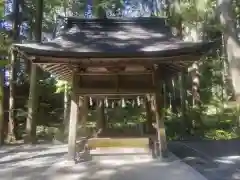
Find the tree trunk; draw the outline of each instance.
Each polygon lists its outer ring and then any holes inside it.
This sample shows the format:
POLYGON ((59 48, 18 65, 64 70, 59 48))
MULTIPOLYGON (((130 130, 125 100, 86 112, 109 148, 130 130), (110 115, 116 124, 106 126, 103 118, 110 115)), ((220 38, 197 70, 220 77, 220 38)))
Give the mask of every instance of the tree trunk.
MULTIPOLYGON (((28 59, 24 59, 25 67, 25 71, 28 76, 28 81, 30 81, 31 67, 31 63, 28 59)), ((34 30, 33 25, 34 24, 32 19, 29 23, 30 28, 29 26, 28 40, 31 40, 29 41, 33 40, 33 34, 34 30)))
POLYGON ((4 70, 3 72, 1 68, 0 75, 0 145, 3 145, 4 143, 4 70))
MULTIPOLYGON (((17 76, 16 67, 17 57, 17 53, 13 51, 12 51, 10 56, 10 60, 9 79, 9 115, 8 130, 8 134, 7 141, 9 142, 13 142, 16 140, 15 133, 15 89, 17 76)), ((17 42, 19 35, 19 23, 20 25, 19 18, 19 2, 18 0, 14 0, 13 3, 13 14, 14 18, 13 23, 13 41, 16 42, 17 42)))
POLYGON ((230 97, 230 100, 234 100, 234 90, 231 77, 229 70, 229 64, 227 56, 226 43, 225 35, 222 32, 222 46, 221 51, 222 51, 221 55, 222 61, 222 70, 223 68, 222 75, 222 79, 223 85, 222 90, 223 92, 222 91, 223 95, 225 90, 227 97, 227 98, 230 97))
POLYGON ((193 97, 192 101, 193 101, 192 103, 195 107, 195 105, 199 105, 200 103, 200 96, 199 91, 200 87, 199 72, 199 67, 197 63, 194 63, 192 67, 191 78, 192 76, 192 97, 193 97))
MULTIPOLYGON (((36 127, 37 119, 38 99, 38 94, 37 90, 38 82, 38 68, 36 64, 32 64, 31 68, 30 81, 30 86, 29 95, 28 114, 26 124, 26 135, 27 133, 26 141, 30 143, 35 143, 36 141, 36 127)), ((43 11, 43 0, 38 0, 37 2, 36 11, 35 34, 35 38, 36 42, 41 42, 42 27, 43 11)))
MULTIPOLYGON (((217 9, 219 17, 220 22, 223 27, 224 38, 225 42, 225 46, 227 54, 227 57, 229 65, 229 74, 231 78, 234 92, 234 100, 236 100, 239 104, 240 100, 240 83, 239 79, 240 75, 240 71, 239 66, 240 68, 240 43, 238 37, 238 35, 235 22, 236 17, 234 17, 233 5, 233 1, 231 0, 218 0, 217 7, 217 9)), ((238 125, 240 125, 240 118, 238 118, 238 125)))
POLYGON ((235 19, 232 6, 232 0, 218 0, 218 11, 221 25, 223 26, 223 30, 225 43, 226 53, 227 51, 227 57, 229 65, 229 71, 233 85, 235 100, 240 101, 240 83, 238 79, 239 79, 240 73, 239 66, 240 60, 240 56, 239 49, 240 51, 240 46, 238 38, 238 35, 234 21, 235 19))
POLYGON ((70 4, 69 0, 64 0, 63 3, 64 16, 66 17, 70 15, 69 12, 70 11, 69 8, 69 4, 70 4))

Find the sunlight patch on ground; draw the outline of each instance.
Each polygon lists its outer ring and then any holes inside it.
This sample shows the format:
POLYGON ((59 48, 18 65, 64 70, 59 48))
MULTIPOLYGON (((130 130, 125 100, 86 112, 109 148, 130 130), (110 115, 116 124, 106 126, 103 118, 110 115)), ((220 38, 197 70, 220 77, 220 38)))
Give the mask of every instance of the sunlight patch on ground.
POLYGON ((134 158, 129 160, 127 159, 118 160, 114 159, 108 159, 110 160, 104 159, 99 162, 101 163, 99 164, 108 165, 118 166, 127 165, 136 164, 150 162, 153 160, 149 158, 150 159, 141 159, 138 157, 137 156, 134 160, 134 158))
POLYGON ((0 157, 0 162, 5 161, 9 161, 15 158, 20 158, 25 156, 29 156, 29 153, 27 152, 21 152, 17 153, 11 154, 11 156, 5 156, 1 158, 0 157))
POLYGON ((234 164, 238 161, 240 161, 240 156, 223 156, 225 157, 221 157, 214 160, 214 162, 226 164, 234 164))
POLYGON ((56 162, 56 158, 48 157, 39 157, 41 158, 36 158, 33 160, 30 159, 30 161, 28 160, 22 161, 18 163, 16 164, 20 166, 31 167, 40 167, 44 165, 47 165, 51 163, 51 164, 56 162))
POLYGON ((233 174, 232 177, 234 180, 240 180, 240 172, 237 172, 233 174))
POLYGON ((101 178, 106 177, 104 179, 108 177, 109 176, 114 175, 116 173, 116 169, 104 169, 106 170, 102 169, 104 170, 100 170, 93 174, 94 175, 90 178, 96 179, 100 177, 103 177, 101 178))
POLYGON ((52 177, 48 180, 79 180, 87 177, 87 173, 83 173, 81 174, 66 174, 68 175, 61 174, 54 176, 56 177, 52 177))

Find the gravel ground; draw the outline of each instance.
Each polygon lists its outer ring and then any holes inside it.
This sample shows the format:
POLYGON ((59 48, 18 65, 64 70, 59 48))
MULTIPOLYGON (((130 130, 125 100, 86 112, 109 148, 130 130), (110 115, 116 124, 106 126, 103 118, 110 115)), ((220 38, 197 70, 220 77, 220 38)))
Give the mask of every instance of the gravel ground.
POLYGON ((65 161, 65 157, 67 148, 66 145, 52 145, 38 145, 34 147, 30 146, 6 147, 0 149, 0 179, 7 180, 63 180, 101 180, 99 179, 108 180, 183 180, 206 180, 202 175, 189 166, 184 163, 173 155, 171 155, 168 159, 160 160, 153 160, 148 153, 141 152, 141 150, 132 149, 128 149, 100 151, 95 151, 92 160, 88 162, 75 164, 65 161))

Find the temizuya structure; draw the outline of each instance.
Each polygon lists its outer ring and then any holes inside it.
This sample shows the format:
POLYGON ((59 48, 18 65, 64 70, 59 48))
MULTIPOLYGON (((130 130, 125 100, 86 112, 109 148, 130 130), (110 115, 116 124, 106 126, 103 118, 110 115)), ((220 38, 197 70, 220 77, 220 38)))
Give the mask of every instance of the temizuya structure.
POLYGON ((84 98, 79 98, 86 96, 110 96, 115 95, 119 96, 134 95, 142 95, 151 94, 154 99, 154 112, 156 120, 157 132, 157 139, 160 144, 159 148, 161 152, 167 151, 167 146, 164 123, 161 116, 162 98, 162 81, 176 73, 190 66, 193 62, 197 60, 210 49, 212 43, 196 42, 184 42, 172 35, 171 29, 162 18, 149 18, 127 19, 115 20, 117 19, 83 19, 70 17, 65 19, 62 30, 52 41, 40 43, 35 43, 15 44, 12 49, 18 52, 33 63, 37 64, 43 69, 51 73, 61 79, 72 83, 72 87, 71 106, 70 113, 68 147, 68 155, 69 159, 74 159, 75 155, 76 135, 76 128, 80 117, 77 113, 86 113, 84 109, 84 98))

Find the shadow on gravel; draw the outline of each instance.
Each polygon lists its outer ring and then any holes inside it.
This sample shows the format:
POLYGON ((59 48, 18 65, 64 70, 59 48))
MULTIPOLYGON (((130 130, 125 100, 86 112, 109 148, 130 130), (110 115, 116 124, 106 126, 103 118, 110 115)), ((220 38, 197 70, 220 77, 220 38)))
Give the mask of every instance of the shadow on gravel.
POLYGON ((12 160, 2 161, 0 159, 0 165, 4 165, 10 163, 15 163, 20 161, 31 160, 37 159, 39 158, 54 157, 57 159, 59 157, 61 157, 65 155, 67 153, 63 152, 60 152, 58 153, 44 154, 32 156, 30 157, 22 157, 11 159, 12 160))
POLYGON ((169 150, 177 156, 183 161, 198 171, 202 174, 209 180, 240 180, 240 140, 230 140, 228 141, 182 141, 170 142, 168 146, 169 146, 169 150))

